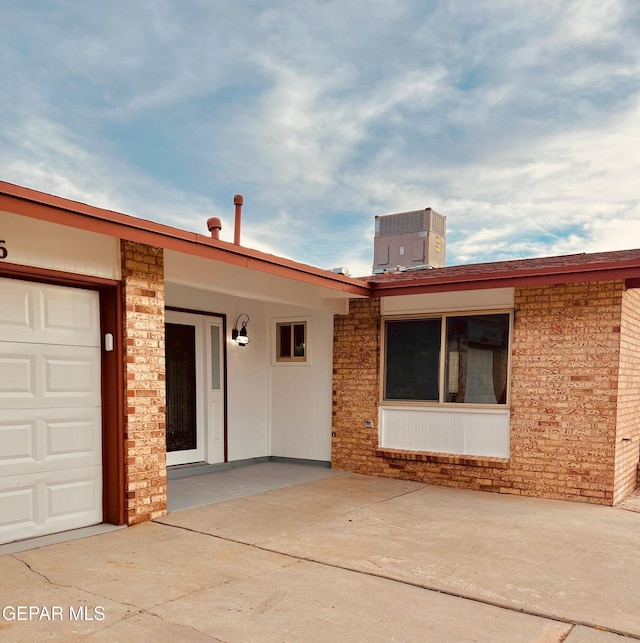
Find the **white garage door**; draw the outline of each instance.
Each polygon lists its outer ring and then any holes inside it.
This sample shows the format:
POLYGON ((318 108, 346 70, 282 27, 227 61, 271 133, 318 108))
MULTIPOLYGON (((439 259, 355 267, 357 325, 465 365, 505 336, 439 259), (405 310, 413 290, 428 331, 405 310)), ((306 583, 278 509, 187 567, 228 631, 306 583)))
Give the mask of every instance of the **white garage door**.
POLYGON ((0 543, 96 524, 102 522, 102 461, 99 296, 96 292, 0 278, 0 543))

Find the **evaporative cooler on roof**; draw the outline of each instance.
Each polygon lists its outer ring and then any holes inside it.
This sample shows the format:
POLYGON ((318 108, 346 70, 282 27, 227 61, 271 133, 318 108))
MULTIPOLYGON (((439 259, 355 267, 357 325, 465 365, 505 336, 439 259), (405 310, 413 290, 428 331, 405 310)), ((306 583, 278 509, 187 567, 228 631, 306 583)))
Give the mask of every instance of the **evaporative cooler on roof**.
POLYGON ((379 216, 375 216, 374 258, 373 273, 378 274, 390 270, 396 270, 399 265, 401 269, 437 268, 445 266, 446 256, 446 217, 429 208, 422 210, 379 216))

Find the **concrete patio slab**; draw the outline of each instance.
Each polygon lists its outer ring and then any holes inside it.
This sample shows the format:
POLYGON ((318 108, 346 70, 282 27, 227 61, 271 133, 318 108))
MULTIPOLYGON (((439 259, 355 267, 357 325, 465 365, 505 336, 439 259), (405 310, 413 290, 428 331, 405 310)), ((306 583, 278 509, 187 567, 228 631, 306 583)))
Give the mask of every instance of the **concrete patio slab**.
POLYGON ((345 475, 349 472, 335 470, 322 466, 286 462, 270 461, 238 466, 232 466, 228 469, 200 475, 188 476, 189 467, 179 471, 169 472, 168 487, 168 510, 171 512, 261 493, 268 491, 339 476, 345 475), (172 472, 179 477, 172 477, 172 472))
POLYGON ((425 487, 414 492, 343 515, 319 525, 257 543, 268 549, 345 568, 366 572, 503 606, 640 636, 640 612, 636 609, 640 580, 640 560, 635 554, 640 533, 640 517, 636 514, 606 507, 434 487, 425 487))
POLYGON ((156 613, 165 620, 191 625, 200 631, 225 641, 299 641, 325 643, 329 641, 404 641, 454 641, 458 643, 477 641, 509 641, 513 643, 537 641, 560 641, 571 629, 569 625, 467 601, 461 602, 453 597, 356 573, 301 561, 294 566, 269 572, 254 578, 236 582, 230 587, 215 587, 156 608, 156 613))
POLYGON ((367 641, 442 641, 612 643, 640 635, 637 597, 640 593, 640 563, 637 556, 640 514, 614 508, 458 490, 363 476, 343 475, 175 513, 160 521, 0 557, 0 638, 4 641, 48 640, 172 641, 367 641), (18 620, 10 616, 15 606, 59 606, 65 619, 18 620), (70 607, 88 618, 67 618, 70 607))
POLYGON ((629 642, 629 638, 609 632, 599 631, 595 629, 588 628, 581 626, 575 626, 567 637, 562 643, 622 643, 629 642))
POLYGON ((135 527, 112 533, 16 554, 17 558, 55 585, 78 587, 92 594, 147 610, 155 606, 199 590, 246 576, 248 568, 254 576, 275 567, 295 564, 295 559, 250 548, 231 542, 184 530, 170 528, 153 523, 146 523, 135 527))
POLYGON ((319 524, 331 518, 423 488, 423 484, 350 474, 343 477, 318 480, 313 484, 302 484, 238 499, 173 513, 157 520, 157 522, 178 526, 240 542, 253 544, 319 524))

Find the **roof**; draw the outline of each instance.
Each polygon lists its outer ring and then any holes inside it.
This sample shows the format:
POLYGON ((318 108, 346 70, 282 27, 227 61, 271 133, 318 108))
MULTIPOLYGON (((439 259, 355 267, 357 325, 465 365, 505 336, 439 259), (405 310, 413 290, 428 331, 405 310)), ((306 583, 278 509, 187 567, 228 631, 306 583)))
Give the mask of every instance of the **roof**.
POLYGON ((640 249, 608 252, 586 253, 548 257, 473 264, 389 273, 363 278, 371 286, 372 296, 383 296, 507 287, 530 285, 540 285, 621 279, 628 281, 631 286, 640 287, 640 249))
POLYGON ((209 236, 191 232, 59 197, 9 183, 0 181, 0 210, 105 235, 198 256, 315 285, 361 297, 369 295, 369 287, 360 280, 312 266, 224 241, 213 239, 209 236))
POLYGON ((151 245, 316 285, 357 297, 375 297, 508 287, 622 279, 630 287, 640 288, 640 249, 482 263, 383 274, 357 279, 210 237, 59 197, 0 181, 0 210, 127 240, 151 245))

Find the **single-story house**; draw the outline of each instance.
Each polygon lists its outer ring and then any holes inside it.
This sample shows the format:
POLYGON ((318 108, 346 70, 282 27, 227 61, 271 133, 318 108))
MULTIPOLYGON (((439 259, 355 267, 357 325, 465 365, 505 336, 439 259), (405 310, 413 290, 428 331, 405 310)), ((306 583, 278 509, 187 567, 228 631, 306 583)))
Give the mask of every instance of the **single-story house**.
POLYGON ((445 268, 356 279, 250 249, 235 243, 218 240, 215 220, 210 235, 192 233, 0 182, 0 543, 101 523, 135 524, 166 513, 168 467, 206 467, 270 457, 319 462, 356 471, 472 488, 613 504, 635 489, 640 431, 640 250, 445 268))

